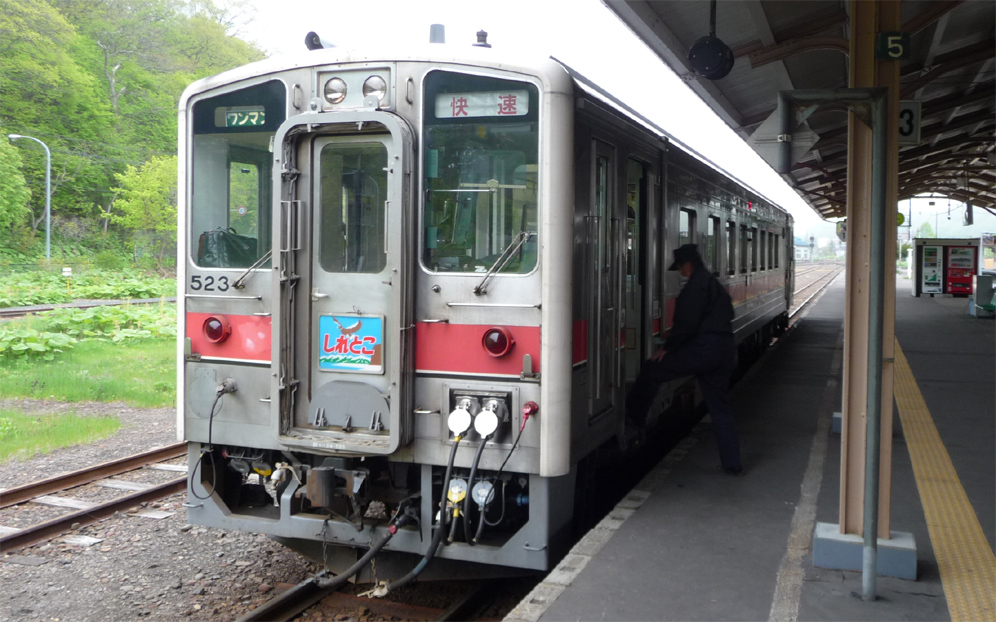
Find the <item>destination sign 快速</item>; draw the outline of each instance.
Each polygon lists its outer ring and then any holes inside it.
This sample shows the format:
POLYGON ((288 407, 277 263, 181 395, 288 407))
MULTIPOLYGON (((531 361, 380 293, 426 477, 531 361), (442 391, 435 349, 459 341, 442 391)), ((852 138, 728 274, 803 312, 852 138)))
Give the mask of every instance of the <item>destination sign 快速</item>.
POLYGON ((523 116, 529 113, 529 99, 528 92, 524 90, 514 91, 460 93, 446 93, 437 95, 435 102, 435 114, 437 119, 447 119, 485 117, 506 117, 523 116))

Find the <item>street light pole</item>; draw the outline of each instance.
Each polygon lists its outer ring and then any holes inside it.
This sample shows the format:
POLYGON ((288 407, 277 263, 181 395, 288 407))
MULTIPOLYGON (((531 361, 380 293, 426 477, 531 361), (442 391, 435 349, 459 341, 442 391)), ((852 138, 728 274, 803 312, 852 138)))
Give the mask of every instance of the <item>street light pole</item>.
POLYGON ((46 156, 46 176, 45 180, 46 186, 46 206, 45 210, 46 226, 46 261, 50 260, 51 256, 51 156, 49 148, 45 143, 38 139, 33 137, 16 134, 9 134, 8 137, 11 141, 24 138, 37 142, 44 148, 46 156))

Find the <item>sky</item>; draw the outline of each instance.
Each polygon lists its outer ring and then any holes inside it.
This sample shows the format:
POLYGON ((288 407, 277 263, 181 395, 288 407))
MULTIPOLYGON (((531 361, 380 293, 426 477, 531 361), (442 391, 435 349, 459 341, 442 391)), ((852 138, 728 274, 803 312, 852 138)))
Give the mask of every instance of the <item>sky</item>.
MULTIPOLYGON (((446 45, 459 46, 475 43, 477 30, 488 31, 488 42, 498 51, 503 48, 558 58, 648 118, 681 141, 792 213, 798 238, 834 239, 835 224, 824 221, 668 67, 598 0, 250 0, 257 11, 253 22, 241 29, 240 36, 254 41, 272 55, 303 52, 305 35, 311 30, 340 47, 367 47, 386 40, 396 44, 428 42, 431 23, 446 25, 446 45), (565 19, 564 8, 570 6, 570 19, 565 19)), ((947 221, 947 199, 933 199, 934 207, 918 199, 913 204, 914 228, 928 218, 934 227, 935 214, 944 211, 936 220, 938 230, 947 237, 971 237, 983 231, 996 231, 996 217, 976 208, 975 218, 980 224, 968 229, 960 226, 963 207, 947 221)), ((905 200, 899 210, 910 215, 905 200)))

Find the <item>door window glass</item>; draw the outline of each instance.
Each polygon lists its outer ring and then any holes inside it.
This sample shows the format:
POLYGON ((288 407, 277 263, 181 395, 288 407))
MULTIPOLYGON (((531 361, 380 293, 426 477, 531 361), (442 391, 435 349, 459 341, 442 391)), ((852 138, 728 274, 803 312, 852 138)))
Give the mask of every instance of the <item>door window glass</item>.
POLYGON ((384 237, 385 217, 387 151, 384 145, 379 143, 332 143, 325 146, 320 153, 319 257, 321 266, 326 272, 377 273, 384 269, 387 262, 384 237))

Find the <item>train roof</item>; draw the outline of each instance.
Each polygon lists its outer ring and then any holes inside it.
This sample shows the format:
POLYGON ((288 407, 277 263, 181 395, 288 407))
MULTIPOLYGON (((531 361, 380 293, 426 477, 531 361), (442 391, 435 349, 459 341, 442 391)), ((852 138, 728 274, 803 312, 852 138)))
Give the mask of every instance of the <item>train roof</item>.
POLYGON ((589 95, 614 109, 618 112, 649 131, 656 134, 704 165, 723 175, 769 204, 791 216, 787 210, 742 180, 677 138, 655 123, 597 85, 562 61, 553 57, 571 76, 579 88, 589 95))
POLYGON ((473 67, 485 67, 530 75, 536 75, 554 79, 559 71, 564 71, 576 87, 635 123, 680 149, 694 159, 724 176, 791 217, 788 211, 742 180, 724 169, 690 146, 677 139, 663 128, 611 94, 556 57, 543 57, 506 50, 497 55, 492 48, 446 44, 419 44, 400 46, 379 46, 376 50, 363 48, 329 48, 275 56, 195 81, 186 88, 180 100, 180 110, 184 109, 190 97, 235 82, 290 70, 340 63, 412 62, 443 63, 473 67))

